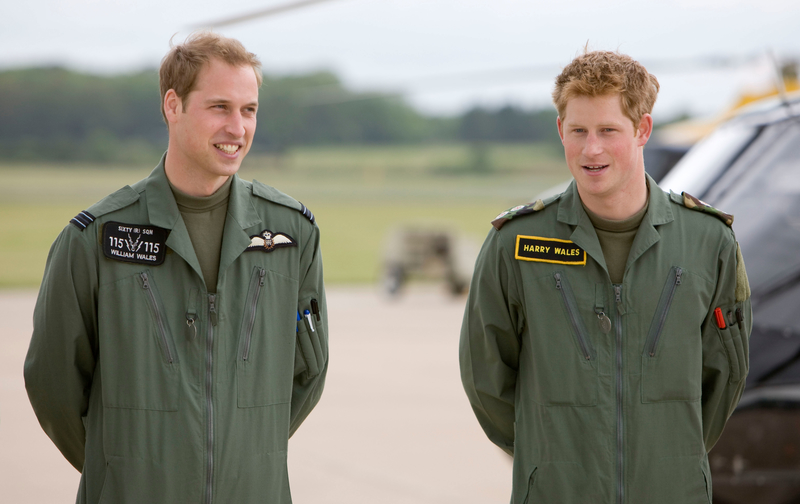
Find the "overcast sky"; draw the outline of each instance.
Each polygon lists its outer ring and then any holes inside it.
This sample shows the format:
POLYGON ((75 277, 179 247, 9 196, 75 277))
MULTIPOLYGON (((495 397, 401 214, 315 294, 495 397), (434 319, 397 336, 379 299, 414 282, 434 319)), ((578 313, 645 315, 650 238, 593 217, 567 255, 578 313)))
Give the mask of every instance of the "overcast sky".
MULTIPOLYGON (((429 112, 454 113, 474 104, 494 106, 510 102, 526 106, 547 106, 554 76, 588 42, 592 49, 620 50, 642 61, 663 85, 655 113, 665 117, 683 111, 707 115, 729 104, 740 90, 766 85, 770 69, 764 56, 770 48, 780 57, 800 57, 800 2, 796 0, 604 0, 527 1, 517 0, 332 0, 326 3, 215 30, 239 39, 262 59, 266 73, 302 72, 319 69, 335 70, 351 88, 401 92, 415 105, 429 112), (733 58, 738 64, 719 68, 698 58, 708 56, 733 58)), ((241 0, 235 3, 205 0, 5 0, 0 18, 0 69, 55 64, 92 72, 117 73, 157 66, 173 34, 181 41, 195 25, 256 11, 295 0, 241 0)))

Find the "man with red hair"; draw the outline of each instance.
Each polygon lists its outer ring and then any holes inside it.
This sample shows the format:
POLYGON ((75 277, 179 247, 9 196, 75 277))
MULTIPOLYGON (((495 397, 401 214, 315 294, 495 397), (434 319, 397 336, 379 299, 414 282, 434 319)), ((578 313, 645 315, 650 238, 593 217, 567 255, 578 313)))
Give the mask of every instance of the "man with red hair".
POLYGON ((564 193, 505 211, 496 218, 476 263, 461 333, 460 354, 462 381, 476 415, 488 438, 514 457, 512 503, 556 503, 663 504, 711 502, 711 482, 707 454, 719 437, 742 392, 748 367, 748 339, 752 321, 747 276, 731 226, 733 218, 686 194, 664 193, 644 171, 643 149, 653 130, 651 112, 660 84, 641 64, 620 53, 597 51, 580 54, 558 76, 553 97, 559 114, 557 125, 573 181, 564 193))

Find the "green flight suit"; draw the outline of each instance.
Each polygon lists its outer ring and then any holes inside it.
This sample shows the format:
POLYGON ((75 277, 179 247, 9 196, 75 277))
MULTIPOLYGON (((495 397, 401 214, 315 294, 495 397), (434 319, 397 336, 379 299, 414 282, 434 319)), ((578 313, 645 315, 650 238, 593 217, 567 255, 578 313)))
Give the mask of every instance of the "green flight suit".
POLYGON ((748 367, 748 339, 752 321, 745 269, 732 230, 712 215, 685 207, 681 195, 666 194, 650 179, 650 204, 631 247, 622 284, 612 285, 595 231, 582 206, 574 183, 562 194, 543 204, 513 209, 503 227, 491 230, 477 260, 461 331, 460 356, 462 381, 477 418, 490 439, 514 457, 512 503, 694 504, 711 502, 711 484, 707 454, 720 435, 743 390, 748 367), (718 306, 724 320, 721 329, 714 313, 718 306))
POLYGON ((77 502, 82 503, 291 503, 287 471, 287 441, 321 397, 328 363, 327 316, 318 229, 306 207, 270 186, 233 177, 222 243, 216 294, 209 293, 188 234, 165 175, 163 161, 148 178, 108 196, 71 221, 52 245, 34 314, 34 330, 25 364, 25 380, 30 400, 44 430, 69 461, 82 473, 77 502), (285 235, 274 243, 265 239, 266 230, 285 235), (164 244, 159 242, 157 227, 166 230, 164 244), (144 262, 128 262, 144 252, 144 262))

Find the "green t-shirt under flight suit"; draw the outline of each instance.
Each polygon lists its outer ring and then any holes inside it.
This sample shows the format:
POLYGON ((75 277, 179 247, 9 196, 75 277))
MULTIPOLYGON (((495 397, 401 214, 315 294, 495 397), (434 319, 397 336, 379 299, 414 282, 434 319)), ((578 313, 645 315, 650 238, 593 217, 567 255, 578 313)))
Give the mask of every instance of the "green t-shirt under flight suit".
POLYGON ((216 292, 217 280, 223 233, 229 199, 231 183, 234 177, 229 177, 227 181, 212 195, 205 197, 195 197, 182 192, 170 182, 170 187, 186 227, 202 271, 204 281, 209 292, 216 292))
POLYGON ((620 220, 611 220, 602 218, 583 205, 584 210, 592 223, 600 243, 611 281, 616 284, 622 283, 624 271, 632 244, 639 227, 649 206, 649 195, 646 202, 641 210, 626 219, 620 220))

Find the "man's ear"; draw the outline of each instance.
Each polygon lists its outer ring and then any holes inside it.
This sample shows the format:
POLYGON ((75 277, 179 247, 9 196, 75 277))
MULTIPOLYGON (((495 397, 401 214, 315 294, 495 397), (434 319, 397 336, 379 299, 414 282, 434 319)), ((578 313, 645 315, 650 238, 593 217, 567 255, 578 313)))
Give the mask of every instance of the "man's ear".
POLYGON ((646 113, 642 117, 636 133, 637 145, 642 148, 647 142, 652 134, 653 128, 653 120, 651 115, 646 113))
POLYGON ((177 117, 180 112, 182 112, 182 100, 178 96, 174 89, 170 89, 165 93, 164 100, 164 112, 168 123, 173 123, 177 121, 177 117))
POLYGON ((560 137, 562 143, 562 145, 564 141, 563 128, 563 124, 562 124, 560 116, 558 116, 557 119, 557 125, 558 133, 560 137))

